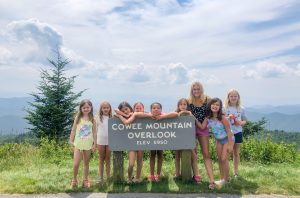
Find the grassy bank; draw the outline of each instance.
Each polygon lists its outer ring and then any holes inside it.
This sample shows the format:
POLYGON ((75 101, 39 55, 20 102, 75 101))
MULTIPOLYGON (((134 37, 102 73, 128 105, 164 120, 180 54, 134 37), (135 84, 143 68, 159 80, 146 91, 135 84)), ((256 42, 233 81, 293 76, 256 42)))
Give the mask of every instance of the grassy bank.
MULTIPOLYGON (((162 181, 153 183, 147 181, 147 176, 149 172, 149 160, 144 161, 143 174, 143 182, 139 184, 117 184, 109 180, 104 184, 100 185, 93 184, 90 189, 79 188, 71 190, 69 186, 72 175, 72 158, 67 146, 60 148, 53 148, 52 145, 45 145, 40 148, 29 145, 16 145, 13 147, 3 149, 3 145, 0 147, 2 150, 0 162, 0 173, 1 177, 0 184, 0 193, 49 193, 86 191, 99 192, 112 192, 116 193, 131 192, 145 192, 168 193, 194 193, 211 192, 241 194, 269 194, 300 195, 300 173, 299 158, 293 163, 267 164, 263 164, 255 162, 241 162, 240 171, 240 177, 236 179, 232 179, 230 183, 223 188, 211 191, 207 189, 208 184, 205 169, 203 163, 199 161, 199 167, 203 180, 203 184, 189 183, 184 183, 173 178, 175 172, 174 161, 170 160, 164 162, 162 172, 162 181), (9 150, 10 154, 6 152, 9 150)), ((97 175, 98 165, 97 157, 95 154, 91 161, 90 168, 90 179, 93 181, 97 175)), ((215 179, 219 178, 218 168, 215 162, 214 167, 215 179)), ((78 177, 81 178, 82 166, 78 177)), ((126 173, 127 164, 125 164, 125 171, 126 173)))

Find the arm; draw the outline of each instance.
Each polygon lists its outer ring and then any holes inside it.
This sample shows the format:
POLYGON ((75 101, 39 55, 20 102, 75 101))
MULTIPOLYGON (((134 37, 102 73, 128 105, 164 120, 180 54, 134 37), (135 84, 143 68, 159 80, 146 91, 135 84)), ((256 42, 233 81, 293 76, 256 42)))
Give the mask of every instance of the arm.
MULTIPOLYGON (((132 113, 128 114, 128 115, 124 113, 118 109, 116 109, 114 110, 117 115, 121 115, 122 116, 128 118, 132 115, 132 113)), ((119 116, 117 116, 117 117, 118 117, 119 116)))
POLYGON ((93 125, 92 129, 93 135, 93 146, 92 150, 95 151, 96 149, 97 141, 97 137, 96 126, 97 128, 96 124, 96 120, 94 118, 93 121, 93 125))
POLYGON ((228 137, 229 144, 228 149, 229 152, 232 152, 234 143, 233 136, 234 138, 234 134, 232 133, 228 119, 227 120, 226 116, 223 115, 222 118, 222 124, 223 124, 228 137))
POLYGON ((178 117, 179 114, 176 112, 172 112, 168 113, 156 116, 152 117, 156 120, 160 120, 170 118, 178 117))
POLYGON ((189 111, 182 111, 177 114, 180 116, 184 116, 188 115, 193 116, 191 112, 189 111))
POLYGON ((206 117, 202 123, 200 122, 196 119, 195 118, 196 122, 197 127, 198 127, 203 130, 204 129, 206 128, 208 123, 208 119, 206 117))
POLYGON ((75 133, 76 128, 77 124, 75 123, 77 119, 75 117, 73 124, 70 135, 69 142, 72 146, 74 145, 75 133))

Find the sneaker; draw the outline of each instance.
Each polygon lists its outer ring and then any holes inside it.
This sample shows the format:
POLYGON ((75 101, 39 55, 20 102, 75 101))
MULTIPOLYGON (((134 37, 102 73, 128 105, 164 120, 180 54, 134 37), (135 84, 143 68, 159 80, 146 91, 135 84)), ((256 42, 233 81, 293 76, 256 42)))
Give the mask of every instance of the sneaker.
POLYGON ((96 184, 99 184, 103 182, 103 178, 99 177, 98 176, 95 180, 96 184))
POLYGON ((156 180, 154 175, 150 175, 149 177, 148 175, 148 180, 151 182, 156 181, 156 180))
POLYGON ((238 174, 234 174, 234 178, 237 179, 238 179, 239 175, 238 177, 238 174))
POLYGON ((208 187, 210 190, 214 190, 216 186, 216 183, 215 182, 211 182, 211 184, 210 182, 208 187))
POLYGON ((88 179, 84 179, 83 182, 83 187, 88 188, 90 188, 91 185, 89 180, 88 179))
POLYGON ((220 180, 215 182, 216 185, 221 188, 222 187, 228 182, 223 179, 220 180))
POLYGON ((142 181, 142 179, 140 178, 136 178, 132 180, 134 183, 141 183, 142 181))
POLYGON ((192 178, 194 182, 198 183, 199 185, 201 182, 201 177, 198 175, 194 176, 192 177, 194 178, 192 178))
POLYGON ((71 181, 70 188, 72 189, 73 188, 78 187, 78 180, 76 179, 72 179, 71 181))

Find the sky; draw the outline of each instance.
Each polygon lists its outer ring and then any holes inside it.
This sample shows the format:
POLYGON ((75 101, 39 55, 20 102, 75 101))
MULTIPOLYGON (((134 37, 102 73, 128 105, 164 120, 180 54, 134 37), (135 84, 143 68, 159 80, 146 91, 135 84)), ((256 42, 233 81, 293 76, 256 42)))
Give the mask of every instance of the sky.
POLYGON ((0 0, 0 98, 25 97, 34 92, 38 92, 37 88, 40 78, 41 69, 51 69, 48 58, 55 60, 57 58, 54 51, 58 49, 63 56, 71 61, 66 68, 66 76, 77 75, 74 92, 86 89, 82 97, 91 99, 97 109, 101 101, 107 100, 114 106, 125 100, 132 104, 137 101, 145 102, 146 110, 153 101, 161 102, 165 110, 174 110, 179 98, 188 97, 191 83, 198 80, 203 84, 205 95, 224 99, 228 90, 235 87, 240 93, 243 106, 300 104, 300 2, 296 0, 197 0, 145 0, 54 0, 50 2, 45 0, 36 1, 32 0, 12 1, 0 0))

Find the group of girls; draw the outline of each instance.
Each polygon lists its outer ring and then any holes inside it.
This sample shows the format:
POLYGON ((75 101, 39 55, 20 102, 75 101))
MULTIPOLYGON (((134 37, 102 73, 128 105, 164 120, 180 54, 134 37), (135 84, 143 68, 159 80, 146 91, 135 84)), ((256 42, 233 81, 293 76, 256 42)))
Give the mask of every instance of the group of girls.
MULTIPOLYGON (((228 156, 233 150, 234 172, 234 177, 238 176, 239 155, 240 145, 242 142, 242 127, 246 122, 246 118, 244 109, 241 105, 239 92, 233 89, 229 91, 225 100, 224 109, 220 98, 211 98, 204 94, 202 83, 195 81, 191 86, 189 99, 182 98, 178 101, 176 111, 167 113, 162 113, 162 105, 157 102, 152 103, 150 107, 150 112, 144 112, 144 105, 140 102, 135 103, 132 108, 130 104, 124 101, 115 110, 115 116, 119 118, 125 124, 129 124, 137 118, 149 117, 158 120, 176 117, 182 115, 189 115, 194 117, 196 128, 195 135, 200 144, 204 162, 209 181, 209 189, 213 189, 217 186, 223 187, 229 180, 229 167, 228 156), (216 145, 220 175, 220 181, 214 181, 213 167, 209 152, 209 131, 211 131, 216 141, 216 145)), ((70 137, 70 142, 74 147, 73 178, 71 182, 71 187, 78 186, 78 181, 77 176, 82 152, 84 165, 83 166, 83 180, 82 185, 85 187, 90 187, 90 181, 88 178, 89 166, 89 162, 91 151, 97 148, 99 153, 99 175, 96 179, 96 183, 103 183, 104 175, 104 163, 106 170, 106 178, 110 178, 110 151, 108 145, 108 119, 112 117, 112 110, 111 106, 107 101, 100 104, 99 112, 94 119, 92 103, 88 100, 84 100, 80 103, 79 110, 74 121, 70 137)), ((128 183, 138 183, 142 181, 141 174, 143 163, 143 151, 128 151, 128 183), (133 172, 135 161, 137 161, 136 177, 133 176, 133 172)), ((150 174, 147 179, 152 182, 160 180, 163 158, 163 150, 150 150, 150 174), (157 164, 157 168, 155 173, 155 164, 157 164)), ((198 183, 201 183, 201 178, 199 174, 197 158, 197 150, 196 148, 191 151, 191 158, 193 174, 193 180, 198 183)), ((181 151, 177 150, 175 153, 175 176, 180 178, 180 167, 181 151)))

